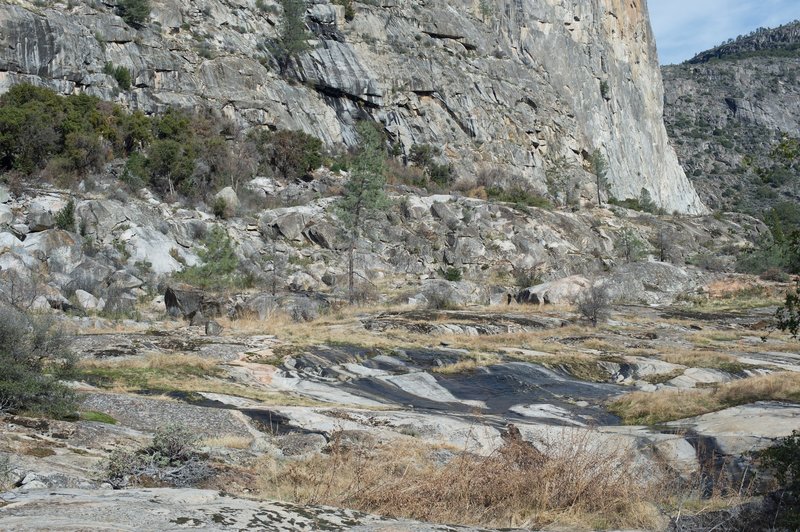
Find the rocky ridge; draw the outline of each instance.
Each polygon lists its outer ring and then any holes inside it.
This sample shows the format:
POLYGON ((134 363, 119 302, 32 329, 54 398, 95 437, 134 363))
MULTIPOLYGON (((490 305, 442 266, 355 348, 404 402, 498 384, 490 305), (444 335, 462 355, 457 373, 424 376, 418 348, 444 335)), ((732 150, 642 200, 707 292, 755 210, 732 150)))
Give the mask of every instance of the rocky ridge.
POLYGON ((798 200, 796 185, 791 178, 786 182, 765 182, 757 173, 758 168, 769 168, 772 161, 771 152, 783 137, 797 137, 800 126, 800 63, 797 50, 800 45, 800 23, 794 23, 774 29, 763 30, 700 54, 686 64, 665 66, 662 70, 665 88, 665 122, 681 163, 705 204, 714 209, 762 214, 777 202, 798 200))
POLYGON ((707 212, 679 165, 662 126, 662 85, 646 4, 607 0, 588 2, 524 1, 482 4, 469 0, 355 3, 355 17, 347 21, 342 7, 322 0, 309 3, 305 19, 314 33, 309 50, 296 58, 282 74, 270 50, 281 24, 280 5, 272 0, 257 5, 249 0, 204 0, 189 4, 168 0, 153 1, 150 20, 140 29, 130 28, 104 3, 29 3, 0 4, 0 92, 19 82, 43 84, 65 94, 84 92, 153 114, 172 106, 211 109, 241 126, 299 129, 319 137, 330 147, 355 144, 354 121, 369 117, 382 123, 402 157, 417 143, 441 146, 444 160, 454 165, 458 174, 466 177, 496 170, 523 178, 545 191, 548 169, 567 175, 587 199, 595 195, 588 169, 590 154, 597 148, 609 159, 609 193, 619 198, 638 198, 644 188, 666 212, 699 213, 707 212), (132 72, 132 88, 122 91, 113 77, 103 72, 107 64, 132 72))

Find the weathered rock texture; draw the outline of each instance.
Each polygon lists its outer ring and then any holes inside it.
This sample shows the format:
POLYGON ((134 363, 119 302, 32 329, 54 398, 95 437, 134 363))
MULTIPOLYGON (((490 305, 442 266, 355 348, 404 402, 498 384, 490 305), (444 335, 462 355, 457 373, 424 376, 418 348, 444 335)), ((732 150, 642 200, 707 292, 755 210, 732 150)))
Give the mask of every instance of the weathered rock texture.
POLYGON ((354 144, 354 120, 369 117, 382 122, 403 155, 415 144, 441 145, 444 156, 464 177, 495 169, 521 176, 544 190, 547 167, 573 174, 585 197, 593 195, 587 160, 595 148, 608 157, 610 193, 619 198, 638 197, 644 187, 665 210, 698 213, 706 211, 683 172, 668 141, 662 120, 662 86, 646 3, 616 0, 568 1, 504 0, 483 5, 475 0, 390 0, 355 4, 355 18, 346 22, 343 9, 324 0, 309 2, 306 20, 313 33, 309 50, 297 58, 282 75, 270 51, 280 27, 280 4, 267 0, 261 10, 250 0, 154 1, 150 20, 142 29, 131 29, 105 4, 80 3, 39 8, 24 0, 14 5, 0 5, 0 93, 19 81, 44 84, 63 93, 86 92, 152 113, 174 105, 190 108, 207 107, 243 126, 301 129, 324 140, 329 146, 354 144), (123 92, 103 70, 108 62, 132 71, 133 88, 123 92))

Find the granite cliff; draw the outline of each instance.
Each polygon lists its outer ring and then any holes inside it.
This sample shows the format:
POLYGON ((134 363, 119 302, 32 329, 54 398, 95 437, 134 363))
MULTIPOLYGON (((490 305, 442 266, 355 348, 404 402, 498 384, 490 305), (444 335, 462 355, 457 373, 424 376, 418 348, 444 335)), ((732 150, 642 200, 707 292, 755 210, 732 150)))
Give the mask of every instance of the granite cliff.
POLYGON ((189 4, 170 0, 154 0, 149 18, 140 28, 128 26, 109 3, 33 3, 24 0, 0 6, 0 92, 21 81, 44 85, 65 94, 84 92, 150 113, 174 106, 189 108, 206 107, 242 126, 300 129, 321 138, 330 147, 354 144, 354 120, 368 116, 383 123, 401 157, 416 143, 442 146, 442 157, 462 176, 497 170, 522 177, 544 191, 548 168, 570 174, 582 196, 589 200, 595 192, 588 169, 590 154, 597 148, 609 161, 609 194, 621 199, 639 197, 643 188, 667 212, 702 213, 706 211, 670 147, 662 120, 663 92, 656 51, 645 2, 525 0, 484 3, 468 0, 354 2, 352 14, 326 0, 315 0, 307 4, 306 23, 311 32, 308 49, 281 69, 272 52, 283 20, 281 4, 270 0, 203 0, 189 4), (105 70, 108 63, 131 71, 132 86, 126 91, 105 70))

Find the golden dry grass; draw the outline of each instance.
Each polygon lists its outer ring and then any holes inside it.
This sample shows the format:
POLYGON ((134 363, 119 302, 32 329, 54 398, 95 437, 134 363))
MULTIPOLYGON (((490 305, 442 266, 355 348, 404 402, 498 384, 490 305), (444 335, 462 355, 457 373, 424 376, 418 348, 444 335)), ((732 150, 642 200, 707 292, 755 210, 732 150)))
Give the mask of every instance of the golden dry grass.
POLYGON ((236 435, 221 435, 216 437, 204 439, 201 445, 215 448, 246 449, 250 448, 254 440, 252 437, 247 437, 236 435))
POLYGON ((681 390, 664 389, 654 392, 634 392, 612 401, 609 406, 610 410, 621 417, 626 424, 643 424, 648 425, 692 417, 730 407, 762 401, 781 401, 800 402, 800 373, 792 372, 779 372, 766 375, 758 376, 723 384, 714 389, 703 389, 681 390))
POLYGON ((746 365, 741 363, 737 357, 722 352, 706 350, 678 350, 671 353, 663 354, 659 357, 665 361, 674 364, 683 365, 688 367, 718 369, 734 373, 738 373, 747 367, 746 365))
POLYGON ((93 360, 81 360, 77 366, 77 377, 97 386, 117 392, 132 392, 143 390, 162 392, 177 392, 192 393, 205 392, 236 396, 255 400, 266 404, 294 406, 321 406, 323 403, 290 394, 264 390, 231 382, 224 378, 224 371, 217 361, 190 354, 150 354, 140 358, 93 360))
POLYGON ((465 359, 454 363, 439 367, 433 368, 433 373, 448 374, 457 374, 472 371, 478 368, 488 366, 499 363, 502 360, 497 355, 484 353, 472 353, 465 359))
POLYGON ((657 529, 664 525, 658 511, 649 501, 657 498, 658 471, 645 474, 629 455, 630 450, 612 446, 598 446, 587 432, 542 454, 524 442, 508 442, 495 453, 484 457, 465 452, 455 453, 446 463, 436 459, 435 448, 411 441, 397 441, 372 447, 350 448, 338 444, 334 437, 331 453, 293 462, 264 458, 257 467, 261 497, 289 500, 303 504, 327 504, 395 517, 403 517, 432 522, 478 526, 536 528, 549 525, 567 526, 571 529, 590 528, 620 528, 657 529))

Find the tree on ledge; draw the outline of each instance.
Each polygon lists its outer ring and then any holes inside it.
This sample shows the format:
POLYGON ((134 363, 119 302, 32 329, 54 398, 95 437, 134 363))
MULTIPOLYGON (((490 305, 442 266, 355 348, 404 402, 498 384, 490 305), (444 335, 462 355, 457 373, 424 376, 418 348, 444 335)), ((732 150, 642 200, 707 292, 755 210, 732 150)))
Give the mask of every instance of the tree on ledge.
POLYGON ((336 212, 343 225, 348 237, 348 297, 351 305, 354 301, 354 255, 355 247, 365 221, 389 205, 389 201, 384 191, 385 183, 385 150, 383 137, 376 124, 366 122, 359 122, 356 128, 362 143, 352 165, 350 177, 344 188, 343 196, 336 203, 336 212))

